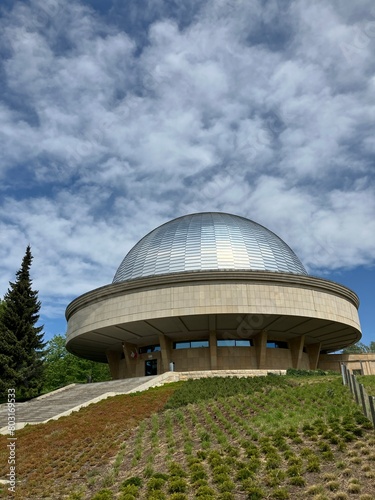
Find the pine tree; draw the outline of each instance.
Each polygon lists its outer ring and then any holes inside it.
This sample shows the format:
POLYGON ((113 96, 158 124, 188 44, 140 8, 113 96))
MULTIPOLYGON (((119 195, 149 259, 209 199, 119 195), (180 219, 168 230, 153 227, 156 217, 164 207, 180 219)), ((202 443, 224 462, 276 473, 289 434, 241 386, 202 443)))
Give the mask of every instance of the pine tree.
POLYGON ((43 339, 43 326, 35 326, 39 319, 39 312, 41 304, 38 298, 38 292, 32 289, 32 282, 30 278, 30 269, 33 258, 31 254, 30 246, 28 246, 20 269, 16 274, 16 279, 14 283, 10 283, 10 287, 4 297, 2 312, 0 319, 0 377, 2 381, 0 388, 3 397, 8 387, 15 387, 18 398, 25 398, 34 397, 39 394, 43 383, 43 350, 45 346, 43 339))

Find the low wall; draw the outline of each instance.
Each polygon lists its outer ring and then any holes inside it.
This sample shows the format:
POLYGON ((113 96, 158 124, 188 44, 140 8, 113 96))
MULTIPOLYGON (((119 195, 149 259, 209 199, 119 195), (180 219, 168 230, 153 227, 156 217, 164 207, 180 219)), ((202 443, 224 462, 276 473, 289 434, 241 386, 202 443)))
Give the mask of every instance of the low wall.
POLYGON ((320 355, 319 359, 318 368, 326 371, 330 370, 340 372, 341 368, 341 363, 343 363, 354 373, 365 375, 375 375, 375 353, 361 354, 356 354, 330 354, 320 355))

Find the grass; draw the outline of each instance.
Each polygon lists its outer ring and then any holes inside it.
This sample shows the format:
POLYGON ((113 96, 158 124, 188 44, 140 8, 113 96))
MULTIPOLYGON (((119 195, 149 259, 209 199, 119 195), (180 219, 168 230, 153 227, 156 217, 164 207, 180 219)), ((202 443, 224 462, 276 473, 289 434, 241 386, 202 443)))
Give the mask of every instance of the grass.
POLYGON ((365 376, 358 376, 356 377, 359 383, 363 384, 367 394, 375 397, 375 375, 369 375, 365 376))
MULTIPOLYGON (((226 378, 204 379, 169 385, 133 395, 117 396, 87 407, 72 415, 44 425, 31 426, 17 432, 17 470, 19 482, 14 499, 121 500, 140 498, 145 500, 236 499, 363 498, 374 496, 375 431, 355 404, 347 387, 342 385, 340 376, 324 376, 295 374, 286 377, 274 376, 244 379, 226 378)), ((0 438, 0 464, 6 464, 6 436, 0 438)), ((7 466, 1 468, 1 477, 5 477, 7 466)))

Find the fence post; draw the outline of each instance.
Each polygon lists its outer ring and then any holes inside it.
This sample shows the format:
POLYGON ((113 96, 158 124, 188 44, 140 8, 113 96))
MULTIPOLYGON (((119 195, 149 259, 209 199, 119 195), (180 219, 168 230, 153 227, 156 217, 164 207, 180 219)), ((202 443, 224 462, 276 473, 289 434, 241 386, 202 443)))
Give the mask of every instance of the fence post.
POLYGON ((352 373, 343 362, 341 365, 341 370, 343 378, 343 384, 348 386, 352 394, 355 398, 356 403, 362 407, 364 415, 371 421, 375 428, 375 397, 369 396, 366 391, 363 385, 358 382, 355 375, 352 373))
POLYGON ((375 428, 375 406, 374 402, 375 398, 371 396, 369 396, 369 402, 371 415, 371 419, 374 426, 375 428))
POLYGON ((351 376, 353 384, 353 388, 355 397, 357 404, 360 404, 359 391, 358 383, 354 374, 351 375, 351 376))
POLYGON ((347 385, 348 384, 347 379, 347 372, 346 365, 343 363, 341 363, 341 372, 343 381, 343 385, 347 385))
POLYGON ((363 384, 359 383, 359 390, 361 401, 362 406, 363 410, 364 413, 367 418, 370 418, 368 408, 366 403, 368 402, 368 396, 364 388, 363 384))
POLYGON ((346 366, 347 374, 347 379, 349 387, 349 388, 352 394, 354 394, 352 380, 351 374, 348 368, 346 366))

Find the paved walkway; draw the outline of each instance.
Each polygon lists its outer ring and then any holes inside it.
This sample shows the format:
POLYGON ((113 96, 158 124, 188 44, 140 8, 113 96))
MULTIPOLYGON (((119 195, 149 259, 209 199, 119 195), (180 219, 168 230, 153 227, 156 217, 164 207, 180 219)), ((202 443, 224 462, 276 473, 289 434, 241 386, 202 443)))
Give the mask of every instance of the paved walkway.
MULTIPOLYGON (((136 378, 86 384, 74 384, 23 403, 16 403, 16 416, 17 428, 21 428, 27 423, 40 423, 66 415, 82 407, 110 396, 135 392, 137 388, 141 389, 141 386, 146 385, 145 389, 153 385, 152 382, 158 377, 141 377, 136 378)), ((3 403, 0 407, 0 434, 7 433, 7 405, 3 403)))
MULTIPOLYGON (((147 390, 151 387, 159 386, 174 381, 218 376, 223 377, 242 377, 265 376, 269 373, 274 373, 280 375, 285 375, 285 370, 213 370, 211 371, 177 372, 169 372, 156 376, 141 377, 86 384, 74 384, 23 403, 16 403, 16 429, 20 429, 27 424, 44 423, 52 419, 56 419, 78 410, 83 407, 111 396, 147 390)), ((0 407, 0 434, 7 434, 7 405, 3 403, 0 407)))

